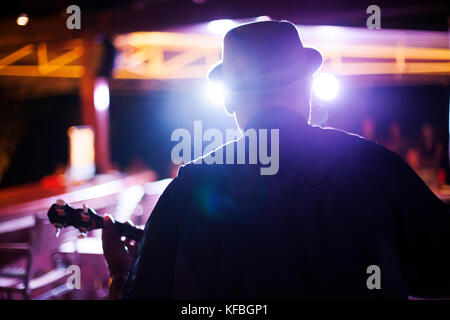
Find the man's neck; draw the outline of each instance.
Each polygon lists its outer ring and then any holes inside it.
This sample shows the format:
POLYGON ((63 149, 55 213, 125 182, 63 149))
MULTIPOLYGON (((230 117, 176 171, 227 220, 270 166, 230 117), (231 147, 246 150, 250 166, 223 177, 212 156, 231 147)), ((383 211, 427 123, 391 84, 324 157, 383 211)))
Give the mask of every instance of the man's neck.
POLYGON ((250 120, 254 118, 263 114, 270 114, 276 112, 279 110, 284 110, 289 111, 296 115, 300 116, 308 122, 309 118, 310 108, 305 106, 303 107, 295 106, 297 107, 290 107, 281 106, 277 107, 265 107, 258 109, 250 114, 246 114, 240 117, 236 116, 237 124, 243 129, 247 126, 250 120))

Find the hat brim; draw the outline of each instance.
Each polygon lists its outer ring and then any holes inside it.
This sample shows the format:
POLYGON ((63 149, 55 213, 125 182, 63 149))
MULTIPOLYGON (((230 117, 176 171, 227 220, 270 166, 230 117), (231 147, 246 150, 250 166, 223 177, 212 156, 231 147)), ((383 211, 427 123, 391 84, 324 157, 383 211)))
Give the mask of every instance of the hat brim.
MULTIPOLYGON (((313 48, 303 47, 301 49, 305 59, 300 62, 296 64, 292 65, 291 71, 299 73, 294 77, 295 80, 299 80, 307 76, 315 74, 320 68, 323 62, 323 58, 320 52, 313 48)), ((223 64, 221 60, 220 62, 211 69, 208 74, 208 80, 211 82, 220 82, 224 81, 223 76, 223 64)))

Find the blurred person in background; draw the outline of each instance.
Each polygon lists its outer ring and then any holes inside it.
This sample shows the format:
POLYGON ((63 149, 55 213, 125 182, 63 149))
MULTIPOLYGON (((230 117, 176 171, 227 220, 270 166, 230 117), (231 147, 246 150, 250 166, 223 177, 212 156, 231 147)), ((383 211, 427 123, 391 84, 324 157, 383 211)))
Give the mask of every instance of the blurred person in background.
POLYGON ((420 138, 418 145, 421 155, 421 164, 423 167, 438 168, 441 162, 443 151, 443 144, 439 139, 436 132, 436 128, 432 125, 428 123, 422 124, 420 138))
POLYGON ((406 153, 406 155, 405 157, 407 162, 412 169, 420 176, 420 153, 418 149, 414 148, 409 148, 406 153))
POLYGON ((417 173, 424 181, 428 186, 434 190, 437 190, 441 185, 445 183, 445 171, 442 166, 443 148, 443 144, 438 138, 435 127, 429 123, 424 123, 421 127, 419 138, 414 147, 408 151, 409 159, 408 163, 413 167, 417 173), (411 159, 415 159, 412 162, 414 165, 411 164, 411 159))
POLYGON ((403 136, 400 124, 396 121, 394 121, 390 123, 389 128, 389 136, 387 142, 386 140, 385 146, 390 150, 397 153, 397 154, 403 158, 405 158, 406 154, 407 147, 407 143, 403 136))
POLYGON ((370 116, 365 116, 362 121, 361 126, 361 132, 362 136, 368 140, 372 141, 376 141, 376 125, 372 117, 370 116))

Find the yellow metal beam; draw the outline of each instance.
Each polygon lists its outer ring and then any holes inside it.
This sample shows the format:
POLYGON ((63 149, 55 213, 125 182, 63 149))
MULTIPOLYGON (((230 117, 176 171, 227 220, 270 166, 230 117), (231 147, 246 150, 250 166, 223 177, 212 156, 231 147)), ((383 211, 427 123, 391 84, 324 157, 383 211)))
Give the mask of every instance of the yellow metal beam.
POLYGON ((62 66, 55 70, 50 73, 43 73, 39 66, 9 66, 5 68, 0 70, 0 77, 6 76, 19 77, 45 77, 68 78, 79 78, 83 75, 84 70, 83 66, 75 65, 70 65, 68 66, 62 66))
POLYGON ((34 45, 30 44, 29 44, 12 53, 1 59, 0 60, 0 70, 7 67, 13 63, 33 53, 34 45))
MULTIPOLYGON (((220 60, 222 41, 221 37, 209 35, 168 32, 137 32, 116 36, 114 43, 118 51, 114 76, 118 79, 183 79, 204 78, 211 67, 220 60)), ((437 48, 405 46, 401 42, 391 45, 381 45, 343 44, 336 45, 316 42, 307 45, 320 49, 325 59, 323 70, 333 72, 339 75, 376 75, 385 74, 450 75, 450 50, 446 48, 437 48)), ((58 47, 70 50, 48 61, 47 43, 42 43, 37 46, 30 44, 0 59, 0 77, 10 76, 39 77, 54 77, 77 78, 83 74, 83 65, 73 63, 83 56, 83 43, 79 38, 60 43, 58 47), (34 53, 36 52, 37 60, 35 65, 14 65, 17 61, 34 53)))

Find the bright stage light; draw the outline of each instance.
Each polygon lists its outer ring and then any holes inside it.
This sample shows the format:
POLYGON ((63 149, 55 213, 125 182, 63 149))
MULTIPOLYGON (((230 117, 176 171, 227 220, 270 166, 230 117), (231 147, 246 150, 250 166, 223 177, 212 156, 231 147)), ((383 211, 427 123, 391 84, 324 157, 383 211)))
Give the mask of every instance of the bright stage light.
POLYGON ((237 23, 232 20, 228 19, 223 19, 221 20, 216 20, 209 22, 207 27, 208 27, 209 32, 216 34, 220 34, 223 35, 237 25, 237 23))
POLYGON ((320 100, 330 100, 334 99, 337 95, 339 91, 339 83, 337 79, 334 75, 327 73, 321 73, 314 77, 313 88, 314 93, 320 100))
POLYGON ((21 14, 17 19, 16 21, 17 25, 22 26, 28 25, 27 24, 29 20, 28 16, 25 14, 21 14))
POLYGON ((94 88, 94 105, 96 110, 101 111, 108 109, 110 101, 109 90, 109 88, 107 80, 102 78, 98 78, 96 82, 94 88))
POLYGON ((225 86, 221 83, 217 82, 208 82, 207 87, 206 85, 205 93, 209 101, 217 105, 223 105, 226 94, 226 90, 225 86))

